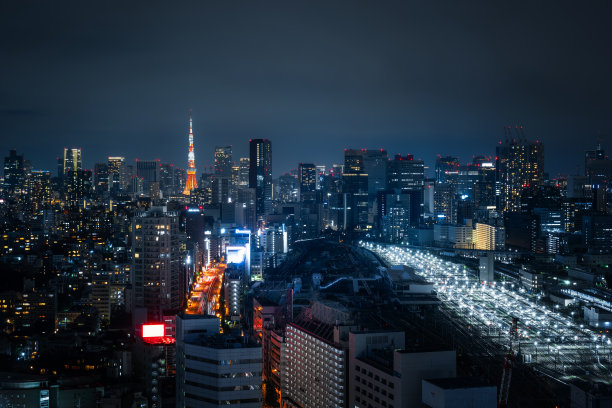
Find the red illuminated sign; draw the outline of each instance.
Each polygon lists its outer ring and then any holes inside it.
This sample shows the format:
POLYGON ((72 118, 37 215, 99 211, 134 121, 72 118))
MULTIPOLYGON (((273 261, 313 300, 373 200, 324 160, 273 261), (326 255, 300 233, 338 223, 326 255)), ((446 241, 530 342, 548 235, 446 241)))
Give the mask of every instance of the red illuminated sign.
POLYGON ((164 332, 164 324, 144 324, 142 327, 142 337, 144 338, 159 337, 163 337, 165 333, 164 332))

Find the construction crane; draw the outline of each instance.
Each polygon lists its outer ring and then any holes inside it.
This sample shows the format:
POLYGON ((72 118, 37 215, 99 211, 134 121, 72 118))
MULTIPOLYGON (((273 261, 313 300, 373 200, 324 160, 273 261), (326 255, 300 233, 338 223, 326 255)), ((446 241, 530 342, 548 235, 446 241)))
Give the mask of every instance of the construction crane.
POLYGON ((498 401, 498 408, 506 408, 508 403, 509 389, 510 389, 514 359, 513 343, 518 337, 518 317, 512 317, 512 323, 509 334, 509 350, 505 357, 503 370, 498 401))

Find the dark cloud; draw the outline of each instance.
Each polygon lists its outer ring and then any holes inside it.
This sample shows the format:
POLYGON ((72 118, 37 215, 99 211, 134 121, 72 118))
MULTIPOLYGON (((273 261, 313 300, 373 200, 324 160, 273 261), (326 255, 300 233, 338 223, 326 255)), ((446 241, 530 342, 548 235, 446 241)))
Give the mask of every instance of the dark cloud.
POLYGON ((123 154, 130 158, 158 158, 180 165, 186 165, 188 107, 193 109, 196 134, 196 161, 200 168, 211 162, 214 145, 233 144, 237 156, 246 154, 249 138, 264 137, 273 140, 274 172, 279 174, 306 160, 327 164, 341 162, 343 147, 385 147, 393 154, 410 152, 432 164, 436 154, 458 154, 465 162, 475 154, 492 154, 505 124, 524 123, 528 137, 545 142, 547 168, 552 174, 575 171, 582 161, 582 151, 593 146, 602 135, 605 143, 612 127, 610 94, 612 90, 608 2, 457 2, 397 1, 369 2, 341 0, 337 1, 187 2, 3 2, 0 8, 0 135, 6 147, 18 147, 38 168, 54 168, 54 160, 64 146, 81 146, 88 167, 110 155, 123 154))

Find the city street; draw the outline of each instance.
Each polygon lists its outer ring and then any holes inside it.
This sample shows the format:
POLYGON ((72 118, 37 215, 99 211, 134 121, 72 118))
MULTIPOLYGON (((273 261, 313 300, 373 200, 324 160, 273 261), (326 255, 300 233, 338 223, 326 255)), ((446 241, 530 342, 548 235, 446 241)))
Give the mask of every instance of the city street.
POLYGON ((202 271, 197 277, 191 288, 187 303, 187 307, 185 311, 188 314, 207 314, 220 316, 218 312, 219 308, 219 299, 222 286, 223 276, 225 269, 225 265, 220 264, 211 266, 207 269, 202 271))

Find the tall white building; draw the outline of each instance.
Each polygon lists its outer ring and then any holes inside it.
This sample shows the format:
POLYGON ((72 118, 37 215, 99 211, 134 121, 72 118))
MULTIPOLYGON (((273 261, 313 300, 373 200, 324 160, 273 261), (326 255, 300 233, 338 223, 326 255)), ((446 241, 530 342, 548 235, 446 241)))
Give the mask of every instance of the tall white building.
POLYGON ((337 331, 330 325, 312 320, 298 323, 291 323, 287 325, 286 334, 286 343, 287 357, 286 366, 282 373, 282 406, 287 407, 316 408, 321 407, 345 408, 347 399, 346 358, 346 349, 340 344, 337 331))
POLYGON ((133 310, 136 314, 135 323, 144 323, 143 318, 148 322, 162 322, 162 310, 179 308, 185 296, 182 290, 185 277, 180 275, 183 270, 179 239, 179 231, 178 214, 171 212, 167 212, 165 207, 152 207, 151 209, 134 217, 132 224, 132 268, 131 281, 133 289, 133 310))
POLYGON ((177 358, 176 395, 177 407, 209 407, 228 406, 248 408, 262 407, 262 347, 248 337, 230 334, 219 334, 219 319, 211 316, 187 315, 180 313, 177 317, 177 358))

